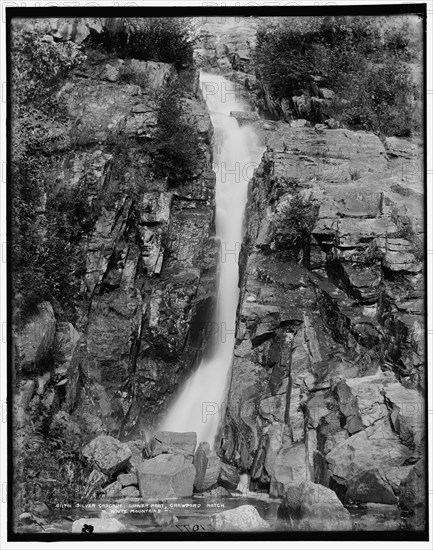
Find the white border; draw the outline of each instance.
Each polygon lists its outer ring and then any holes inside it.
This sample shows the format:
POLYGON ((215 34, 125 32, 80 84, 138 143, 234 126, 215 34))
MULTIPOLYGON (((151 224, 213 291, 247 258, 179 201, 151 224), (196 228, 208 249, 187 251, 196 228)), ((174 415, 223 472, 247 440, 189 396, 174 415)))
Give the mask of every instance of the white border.
MULTIPOLYGON (((190 540, 174 542, 140 541, 132 542, 118 541, 113 543, 100 541, 93 542, 83 541, 49 543, 31 542, 6 542, 7 528, 6 491, 7 487, 6 428, 6 367, 7 363, 6 346, 6 174, 6 59, 5 36, 5 7, 137 7, 166 6, 168 10, 173 6, 299 6, 356 5, 378 4, 387 5, 423 3, 427 5, 427 41, 428 61, 431 65, 433 58, 433 0, 405 2, 401 0, 361 1, 350 1, 278 0, 165 0, 147 2, 142 0, 84 1, 71 0, 55 1, 44 0, 30 1, 0 1, 1 12, 0 31, 0 166, 0 306, 0 441, 1 445, 0 478, 1 489, 0 518, 0 550, 42 549, 49 548, 76 550, 77 545, 86 548, 110 550, 127 549, 206 549, 233 548, 253 550, 260 550, 265 547, 270 549, 311 550, 321 549, 344 550, 350 545, 350 549, 359 550, 369 548, 376 550, 405 550, 409 547, 414 550, 431 550, 433 529, 433 485, 432 481, 433 461, 431 450, 433 437, 432 422, 433 418, 432 381, 433 373, 429 373, 428 403, 429 409, 428 421, 429 441, 429 464, 430 542, 404 542, 354 541, 313 541, 309 542, 295 541, 253 541, 237 542, 221 541, 211 542, 190 540)), ((433 79, 432 72, 428 67, 427 74, 427 133, 429 146, 427 151, 428 165, 427 192, 427 239, 428 255, 427 259, 428 277, 428 349, 432 350, 433 340, 433 326, 431 322, 433 282, 432 278, 433 246, 431 217, 433 210, 433 168, 432 109, 433 79)))

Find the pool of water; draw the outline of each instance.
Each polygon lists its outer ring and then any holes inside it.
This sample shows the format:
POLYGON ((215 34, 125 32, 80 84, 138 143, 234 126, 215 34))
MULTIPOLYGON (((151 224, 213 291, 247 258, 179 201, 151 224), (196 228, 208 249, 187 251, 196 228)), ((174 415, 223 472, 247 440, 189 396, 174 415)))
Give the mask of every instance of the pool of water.
POLYGON ((279 499, 238 497, 224 497, 212 498, 192 497, 183 499, 175 499, 163 501, 145 502, 140 498, 132 499, 107 499, 95 501, 87 505, 68 509, 56 509, 49 517, 45 518, 48 523, 42 527, 44 532, 71 532, 73 521, 82 518, 115 518, 125 525, 128 530, 135 532, 166 532, 175 531, 188 532, 207 531, 212 530, 210 523, 213 514, 238 507, 247 504, 254 505, 261 517, 267 520, 275 530, 276 524, 277 510, 280 503, 279 499))
MULTIPOLYGON (((277 511, 280 503, 280 499, 270 499, 268 495, 259 495, 255 497, 195 497, 162 501, 145 502, 141 498, 129 499, 110 499, 98 500, 84 506, 67 509, 58 509, 44 519, 44 523, 38 526, 24 526, 21 532, 71 533, 74 520, 85 518, 91 523, 91 518, 115 518, 124 525, 127 532, 197 532, 212 531, 211 518, 213 514, 248 504, 256 508, 260 516, 270 524, 271 530, 278 531, 287 529, 287 525, 282 525, 277 519, 277 511)), ((348 506, 352 519, 354 531, 397 531, 403 528, 400 511, 397 506, 374 504, 348 506)))

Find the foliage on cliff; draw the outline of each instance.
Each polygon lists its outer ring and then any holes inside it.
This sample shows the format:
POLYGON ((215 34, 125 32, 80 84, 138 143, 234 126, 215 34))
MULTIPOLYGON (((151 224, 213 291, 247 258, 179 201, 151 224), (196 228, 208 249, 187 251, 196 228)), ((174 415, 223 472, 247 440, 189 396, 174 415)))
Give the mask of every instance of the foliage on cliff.
POLYGON ((43 38, 40 33, 23 28, 12 32, 11 50, 12 72, 11 84, 12 94, 12 136, 11 151, 12 157, 11 174, 12 204, 11 219, 13 242, 13 289, 19 308, 24 316, 42 299, 56 299, 65 306, 70 298, 70 274, 76 267, 76 256, 71 249, 71 237, 77 230, 77 220, 72 213, 83 205, 80 191, 63 192, 55 197, 46 195, 46 175, 50 160, 45 144, 50 124, 64 114, 54 94, 69 71, 83 61, 83 56, 73 43, 58 44, 43 38))
POLYGON ((180 185, 193 175, 199 146, 196 127, 189 123, 183 103, 179 84, 175 83, 164 90, 159 97, 158 120, 158 126, 156 136, 158 143, 154 160, 155 170, 158 176, 166 177, 170 186, 180 185))
POLYGON ((409 63, 418 60, 422 49, 419 28, 407 18, 395 17, 340 17, 285 18, 275 24, 258 28, 255 61, 258 73, 273 97, 279 100, 309 92, 311 84, 314 80, 336 92, 336 98, 330 106, 330 114, 355 129, 362 129, 390 135, 404 135, 419 129, 420 113, 414 113, 414 106, 421 96, 414 84, 409 63))
POLYGON ((187 18, 159 17, 161 18, 150 18, 141 18, 135 25, 129 20, 125 18, 114 18, 106 20, 106 29, 97 40, 100 46, 121 58, 133 58, 148 61, 158 61, 173 64, 178 71, 192 64, 194 43, 191 20, 187 18))
POLYGON ((17 496, 19 500, 14 503, 20 511, 32 511, 34 504, 42 502, 53 510, 60 507, 67 507, 83 505, 88 502, 86 489, 91 469, 83 464, 80 459, 81 439, 76 434, 60 431, 54 427, 51 431, 42 429, 35 430, 25 441, 23 450, 17 457, 15 474, 17 485, 21 489, 17 496))
POLYGON ((304 197, 294 188, 287 200, 283 200, 279 203, 271 221, 269 240, 271 248, 275 250, 284 256, 296 259, 302 258, 303 252, 308 245, 311 233, 317 221, 318 206, 313 199, 304 197))
MULTIPOLYGON (((13 285, 15 308, 23 322, 41 300, 47 300, 60 306, 67 319, 74 322, 82 277, 85 266, 85 252, 80 240, 92 227, 102 207, 113 208, 117 200, 130 197, 133 201, 139 199, 145 181, 154 178, 165 179, 171 187, 180 185, 194 175, 199 147, 198 135, 184 99, 185 91, 178 79, 166 89, 156 94, 151 88, 152 106, 157 105, 157 127, 151 140, 124 131, 123 126, 113 128, 105 140, 104 146, 112 153, 108 185, 103 197, 90 197, 91 191, 87 176, 77 185, 65 186, 54 180, 51 168, 56 162, 56 149, 53 145, 53 129, 60 127, 69 151, 83 151, 96 145, 86 128, 77 128, 69 113, 64 95, 56 94, 69 72, 84 60, 83 47, 70 42, 56 43, 40 30, 29 30, 26 26, 13 29, 12 38, 12 188, 13 285)), ((167 19, 163 25, 161 21, 145 21, 135 36, 129 35, 127 45, 122 53, 174 62, 183 67, 188 62, 191 43, 186 34, 187 25, 184 21, 167 19), (131 48, 140 43, 141 54, 131 48)), ((130 68, 128 73, 122 73, 119 84, 138 80, 130 68)), ((148 90, 148 82, 143 80, 140 86, 148 90)), ((105 62, 102 56, 96 64, 105 62)))

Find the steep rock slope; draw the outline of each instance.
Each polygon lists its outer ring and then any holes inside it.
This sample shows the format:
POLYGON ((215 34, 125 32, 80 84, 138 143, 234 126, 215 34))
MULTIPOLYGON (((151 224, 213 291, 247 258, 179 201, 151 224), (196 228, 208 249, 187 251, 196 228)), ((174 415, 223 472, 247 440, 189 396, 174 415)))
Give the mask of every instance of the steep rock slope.
MULTIPOLYGON (((83 188, 88 202, 86 230, 79 243, 84 268, 75 274, 81 286, 75 298, 76 310, 75 320, 67 321, 58 305, 42 304, 23 327, 17 328, 15 336, 16 366, 21 375, 15 405, 22 414, 17 426, 31 428, 26 419, 50 421, 59 410, 72 416, 86 440, 101 433, 108 433, 124 438, 157 424, 172 395, 203 354, 207 320, 212 311, 215 292, 217 249, 214 239, 214 174, 211 168, 212 129, 209 116, 198 92, 196 76, 182 99, 191 124, 197 129, 199 141, 193 177, 181 187, 170 188, 166 180, 154 176, 147 145, 154 143, 157 126, 157 93, 176 77, 173 67, 163 63, 110 59, 102 62, 85 63, 69 76, 58 93, 59 100, 65 107, 65 114, 45 129, 45 146, 51 157, 49 178, 57 189, 83 188), (52 367, 48 357, 54 348, 59 350, 52 367), (129 81, 122 78, 122 65, 128 65, 129 81), (40 329, 46 325, 47 310, 51 316, 50 330, 40 329)), ((43 225, 45 212, 42 205, 40 216, 43 225)))
POLYGON ((423 264, 416 247, 422 231, 422 151, 416 144, 392 138, 384 146, 376 136, 367 133, 292 126, 285 123, 256 122, 269 147, 250 185, 245 238, 242 246, 241 285, 236 347, 221 450, 225 459, 251 474, 252 486, 269 490, 273 496, 282 496, 288 483, 305 479, 321 483, 335 489, 342 500, 397 504, 401 483, 422 455, 424 414, 423 295, 423 264), (272 227, 281 205, 301 195, 319 209, 311 235, 301 251, 274 249, 272 227), (410 219, 412 224, 409 240, 400 236, 410 219))

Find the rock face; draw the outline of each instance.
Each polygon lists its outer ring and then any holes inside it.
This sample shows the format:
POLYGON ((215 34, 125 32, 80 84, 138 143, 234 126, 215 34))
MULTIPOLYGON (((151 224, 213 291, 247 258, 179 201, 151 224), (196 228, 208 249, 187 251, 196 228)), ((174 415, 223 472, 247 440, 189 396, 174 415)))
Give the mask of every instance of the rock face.
POLYGON ((408 476, 401 484, 400 489, 400 507, 409 512, 409 517, 407 521, 408 527, 413 530, 425 530, 426 512, 426 468, 425 459, 419 461, 412 467, 408 476))
POLYGON ((314 482, 332 489, 343 503, 350 501, 395 506, 399 502, 402 484, 424 451, 424 338, 422 258, 416 248, 422 237, 422 185, 415 175, 421 171, 421 151, 416 143, 397 139, 383 144, 375 135, 345 129, 259 121, 251 123, 269 146, 249 186, 244 243, 240 258, 241 289, 232 375, 220 448, 222 460, 250 474, 250 486, 268 490, 274 496, 282 495, 293 483, 314 482), (289 204, 298 196, 309 202, 315 213, 311 231, 301 248, 278 249, 271 233, 281 204, 289 204), (411 191, 411 201, 403 196, 400 186, 411 191), (403 168, 405 161, 411 165, 411 173, 403 168), (404 231, 410 220, 411 230, 404 231))
POLYGON ((304 480, 308 480, 309 474, 307 469, 306 450, 304 443, 294 444, 289 443, 280 448, 276 456, 273 468, 273 474, 271 478, 270 495, 274 497, 282 497, 288 485, 304 480))
POLYGON ((37 306, 37 311, 15 337, 15 347, 18 363, 24 371, 32 372, 39 366, 43 368, 42 362, 46 361, 46 357, 53 345, 56 328, 56 322, 53 309, 49 302, 43 302, 37 306))
MULTIPOLYGON (((179 76, 171 65, 149 61, 113 59, 109 57, 93 62, 90 58, 70 73, 58 92, 57 99, 64 108, 64 117, 44 127, 47 138, 41 145, 50 158, 50 179, 61 189, 73 190, 84 189, 89 207, 77 253, 83 260, 83 274, 79 276, 80 289, 76 299, 75 322, 64 321, 48 303, 43 303, 24 328, 17 329, 14 342, 17 369, 27 377, 17 390, 16 407, 20 425, 25 429, 27 417, 43 402, 44 413, 50 417, 63 409, 78 426, 86 443, 100 434, 109 434, 122 439, 138 439, 144 431, 152 432, 181 384, 200 359, 206 345, 206 328, 211 318, 216 289, 217 247, 214 237, 214 195, 215 175, 212 169, 212 128, 206 107, 192 89, 182 98, 186 119, 197 128, 199 144, 195 154, 196 171, 182 187, 169 188, 166 179, 155 177, 150 150, 153 146, 158 116, 157 94, 179 76), (35 374, 53 344, 59 351, 54 371, 37 386, 35 374)), ((60 46, 86 51, 87 38, 103 31, 106 21, 64 19, 36 22, 46 26, 47 40, 60 46)), ((192 460, 195 448, 188 451, 192 460)))
POLYGON ((152 456, 155 457, 162 453, 175 454, 180 454, 191 460, 194 456, 195 449, 197 444, 197 436, 196 432, 184 432, 184 433, 165 431, 159 431, 154 434, 151 444, 152 446, 152 456))
POLYGON ((240 476, 237 469, 235 467, 225 463, 221 462, 219 476, 218 481, 220 485, 229 490, 233 490, 237 488, 240 480, 240 476))
POLYGON ((143 499, 157 499, 189 497, 193 495, 193 488, 196 471, 194 466, 181 455, 160 455, 155 458, 147 460, 138 466, 137 472, 140 494, 143 499))
POLYGON ((130 486, 139 484, 138 483, 138 481, 136 473, 132 473, 126 474, 121 474, 117 477, 117 481, 124 487, 130 486))
POLYGON ((258 512, 254 506, 248 505, 243 505, 231 510, 218 513, 212 516, 211 521, 211 527, 216 531, 224 532, 251 531, 267 531, 270 527, 268 522, 261 518, 258 512))
POLYGON ((202 492, 210 488, 215 485, 219 477, 221 465, 221 461, 214 451, 211 450, 210 445, 206 442, 202 442, 198 447, 194 457, 193 463, 196 469, 196 476, 194 482, 194 489, 198 492, 202 492))
POLYGON ((309 482, 304 482, 298 485, 294 484, 287 489, 278 511, 279 518, 286 521, 288 529, 298 531, 352 531, 352 523, 349 512, 345 509, 333 491, 321 485, 309 482))
POLYGON ((127 445, 122 443, 111 436, 99 436, 93 440, 83 448, 82 453, 83 457, 92 465, 97 468, 103 473, 110 476, 123 469, 128 463, 132 455, 131 451, 127 445))

